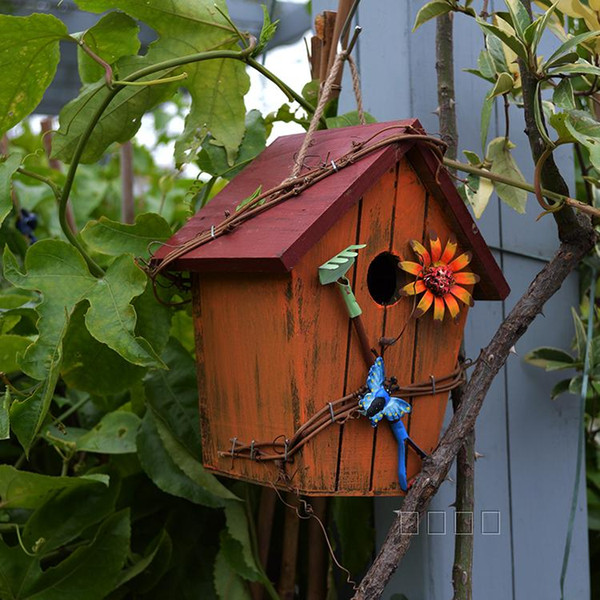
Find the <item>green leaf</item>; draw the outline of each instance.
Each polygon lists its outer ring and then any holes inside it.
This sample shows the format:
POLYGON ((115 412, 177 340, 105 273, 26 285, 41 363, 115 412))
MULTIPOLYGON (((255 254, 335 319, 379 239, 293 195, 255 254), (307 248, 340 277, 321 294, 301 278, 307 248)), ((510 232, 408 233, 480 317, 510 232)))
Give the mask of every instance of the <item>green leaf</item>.
POLYGON ((69 316, 80 301, 89 300, 90 307, 85 316, 86 325, 91 334, 99 341, 106 344, 130 362, 142 366, 159 366, 163 364, 145 339, 135 336, 136 315, 130 301, 144 292, 147 279, 137 267, 130 256, 122 255, 111 264, 103 278, 97 279, 91 275, 81 255, 69 244, 56 240, 42 240, 30 247, 25 260, 26 273, 20 273, 10 252, 5 253, 5 277, 16 286, 41 292, 44 301, 36 308, 41 318, 38 322, 39 340, 27 349, 22 366, 26 373, 37 379, 43 379, 48 370, 48 364, 64 334, 69 316))
POLYGON ((214 564, 214 584, 217 595, 220 600, 252 600, 246 583, 230 565, 225 556, 225 552, 222 548, 217 555, 214 564))
MULTIPOLYGON (((120 86, 119 91, 103 112, 86 144, 80 162, 87 163, 97 162, 112 143, 116 142, 123 143, 133 137, 140 128, 142 117, 148 110, 171 97, 177 87, 175 83, 148 86, 120 86)), ((53 157, 68 164, 72 162, 76 149, 83 137, 90 122, 94 120, 98 111, 108 100, 112 92, 102 80, 84 87, 80 95, 64 106, 59 115, 60 128, 54 135, 52 141, 53 157)), ((124 57, 117 62, 117 70, 122 78, 148 66, 150 62, 149 57, 124 57)), ((153 74, 139 80, 154 80, 173 74, 172 70, 153 74)))
MULTIPOLYGON (((491 141, 488 146, 486 157, 491 164, 490 171, 495 174, 517 181, 525 183, 525 180, 510 152, 510 148, 514 146, 503 137, 498 137, 491 141)), ((501 199, 509 206, 519 213, 524 213, 527 199, 527 192, 509 185, 500 183, 494 182, 494 188, 501 199)))
MULTIPOLYGON (((198 166, 205 172, 215 176, 231 179, 250 163, 257 155, 265 149, 267 137, 265 123, 260 111, 253 109, 246 114, 245 121, 245 132, 234 166, 229 164, 227 154, 223 147, 211 143, 212 137, 208 137, 202 145, 202 149, 198 155, 198 166)), ((176 161, 180 163, 189 160, 178 155, 178 143, 176 143, 176 161)))
POLYGON ((497 96, 506 94, 511 92, 514 85, 514 81, 512 76, 510 73, 504 72, 505 73, 500 73, 493 88, 490 92, 487 97, 488 99, 492 99, 497 96))
POLYGON ((117 221, 113 221, 103 216, 98 221, 90 221, 81 232, 81 237, 89 248, 96 252, 112 256, 118 256, 127 253, 147 258, 152 254, 159 244, 170 238, 172 234, 170 226, 161 216, 155 213, 145 213, 137 216, 134 224, 125 224, 117 221))
MULTIPOLYGON (((326 118, 327 129, 331 129, 351 126, 360 125, 361 123, 358 111, 352 111, 342 115, 326 118)), ((371 115, 365 112, 364 115, 366 123, 374 123, 378 121, 371 115)))
POLYGON ((480 134, 481 146, 483 153, 485 156, 487 139, 490 121, 494 103, 493 99, 485 98, 483 104, 481 114, 480 130, 480 134))
POLYGON ((331 502, 331 510, 340 544, 341 556, 341 563, 352 573, 361 573, 370 562, 375 552, 375 531, 372 525, 373 502, 368 498, 334 497, 331 502), (361 515, 361 519, 357 519, 357 515, 361 515))
MULTIPOLYGON (((217 49, 228 50, 239 50, 237 36, 232 28, 215 8, 215 3, 225 14, 227 10, 225 0, 199 0, 192 2, 188 0, 173 0, 165 7, 164 0, 121 0, 118 5, 120 10, 152 27, 161 36, 152 45, 144 61, 147 65, 181 56, 217 49)), ((199 130, 209 131, 217 141, 225 147, 231 165, 244 135, 244 120, 245 110, 243 97, 249 88, 249 81, 243 62, 229 59, 220 59, 187 64, 183 69, 189 76, 181 84, 187 88, 192 98, 192 106, 181 138, 192 144, 199 130)), ((95 12, 101 12, 115 7, 114 0, 77 0, 77 4, 83 9, 95 12)), ((121 73, 121 60, 118 65, 121 73)))
POLYGON ((502 42, 521 58, 526 61, 528 60, 527 51, 524 45, 516 36, 504 31, 498 27, 489 23, 478 17, 476 19, 479 25, 484 32, 498 39, 502 42))
POLYGON ((412 31, 414 31, 424 23, 436 17, 447 13, 451 11, 452 7, 450 3, 444 0, 434 0, 424 5, 424 6, 418 11, 412 31))
POLYGON ((542 65, 542 70, 547 70, 553 63, 557 59, 563 55, 569 53, 578 46, 584 42, 600 35, 600 32, 596 31, 590 31, 572 37, 558 47, 556 51, 547 58, 542 65))
MULTIPOLYGON (((241 201, 236 207, 236 212, 240 210, 245 206, 252 202, 261 195, 262 191, 262 185, 260 185, 252 194, 241 201)), ((266 197, 255 203, 255 206, 261 206, 266 201, 266 197)))
POLYGON ((490 79, 495 79, 497 71, 496 70, 493 59, 489 51, 485 50, 482 50, 479 55, 478 60, 478 67, 482 77, 490 79))
POLYGON ((486 47, 488 48, 489 54, 495 66, 495 72, 508 72, 509 68, 506 59, 502 43, 498 38, 488 34, 485 36, 486 42, 486 47))
POLYGON ((193 480, 182 469, 177 459, 183 457, 189 462, 194 460, 180 443, 172 438, 168 429, 155 418, 152 410, 148 410, 145 415, 137 438, 138 456, 143 469, 156 485, 160 489, 169 494, 186 499, 196 504, 213 507, 222 507, 236 497, 218 482, 216 478, 203 470, 202 466, 198 463, 197 470, 201 475, 198 481, 193 480), (163 437, 171 439, 170 450, 177 450, 173 458, 162 442, 163 437))
POLYGON ((41 100, 46 89, 53 80, 60 57, 59 40, 69 38, 67 29, 59 19, 47 14, 34 14, 26 17, 19 17, 0 15, 0 63, 3 67, 3 80, 0 89, 0 136, 10 129, 33 111, 41 100))
POLYGON ((18 470, 8 465, 0 465, 0 507, 4 509, 11 508, 34 509, 44 502, 49 494, 56 491, 69 488, 105 485, 102 482, 83 477, 56 477, 18 470))
POLYGON ((0 371, 6 373, 10 373, 21 370, 19 368, 18 355, 23 354, 26 349, 31 343, 30 339, 18 335, 10 334, 0 335, 0 371))
POLYGON ((468 150, 463 150, 463 153, 471 165, 478 166, 482 164, 482 161, 476 153, 468 150))
POLYGON ((566 76, 575 75, 591 75, 595 77, 600 76, 600 68, 580 58, 577 62, 568 61, 564 63, 554 63, 551 73, 553 75, 562 75, 566 76))
POLYGON ((125 563, 129 550, 130 534, 130 525, 129 510, 124 510, 106 519, 101 526, 90 544, 77 549, 67 558, 55 566, 47 568, 28 589, 24 590, 24 597, 28 600, 63 600, 67 598, 76 598, 80 600, 102 600, 113 588, 118 579, 120 571, 125 563))
POLYGON ((525 357, 525 361, 535 366, 541 367, 548 371, 552 371, 576 367, 575 359, 568 353, 560 349, 549 347, 540 347, 528 353, 525 357))
POLYGON ((554 400, 560 395, 569 391, 570 379, 564 379, 555 384, 551 392, 551 399, 554 400))
POLYGON ((563 112, 559 113, 555 113, 550 116, 549 121, 550 125, 555 129, 558 135, 558 138, 564 141, 576 142, 577 140, 572 135, 568 129, 566 123, 568 119, 569 113, 563 112))
MULTIPOLYGON (((110 65, 115 64, 118 59, 124 56, 137 54, 140 47, 140 42, 138 38, 139 28, 133 19, 121 12, 111 12, 104 16, 92 27, 83 33, 80 39, 88 48, 110 65)), ((78 46, 78 65, 80 78, 83 84, 93 83, 104 76, 105 72, 103 68, 78 46)))
POLYGON ((22 534, 24 545, 29 548, 38 547, 37 554, 43 556, 75 539, 86 529, 98 523, 107 517, 113 512, 120 489, 120 483, 112 477, 110 486, 98 485, 90 485, 64 489, 51 494, 46 501, 39 506, 28 519, 22 534))
POLYGON ((198 397, 195 361, 177 340, 171 338, 162 356, 168 370, 153 370, 144 381, 145 392, 147 400, 155 414, 159 416, 164 425, 192 456, 199 459, 201 455, 201 442, 199 426, 198 397))
POLYGON ((541 97, 541 82, 538 82, 536 86, 536 92, 535 96, 536 100, 534 103, 534 116, 537 128, 541 136, 548 145, 552 147, 553 143, 549 137, 542 114, 543 106, 541 106, 542 102, 538 101, 541 97))
POLYGON ((580 317, 577 313, 574 307, 571 307, 571 311, 574 323, 575 333, 575 348, 577 352, 577 357, 579 361, 583 363, 587 348, 587 335, 586 330, 580 317))
POLYGON ((511 18, 513 26, 519 39, 524 42, 526 41, 525 31, 531 23, 531 19, 521 0, 505 0, 505 4, 507 5, 511 18))
POLYGON ((4 393, 0 397, 0 440, 4 440, 9 439, 10 435, 10 419, 9 412, 12 400, 11 396, 10 389, 7 387, 4 393))
POLYGON ((569 111, 565 124, 566 129, 575 139, 586 147, 589 152, 589 156, 590 160, 596 169, 600 168, 600 123, 593 118, 589 113, 579 110, 569 111))
POLYGON ((472 208, 476 218, 480 218, 488 204, 491 196, 494 190, 494 184, 488 179, 471 174, 467 176, 467 181, 464 188, 467 199, 472 208))
POLYGON ((227 561, 235 570, 240 575, 245 579, 252 581, 262 581, 264 577, 262 570, 256 563, 252 550, 252 546, 249 534, 248 523, 244 504, 240 503, 230 503, 225 507, 225 511, 227 523, 227 531, 222 533, 221 540, 221 548, 227 561))
POLYGON ((560 81, 558 85, 554 90, 553 95, 553 103, 560 108, 567 110, 575 110, 576 108, 575 98, 572 84, 570 79, 566 78, 560 81))
POLYGON ((93 429, 79 438, 76 445, 78 451, 83 451, 107 454, 123 454, 136 452, 136 438, 141 422, 140 418, 133 413, 123 410, 119 410, 107 413, 93 429))
POLYGON ((19 545, 9 547, 0 537, 0 598, 8 600, 14 600, 22 598, 22 590, 27 588, 34 581, 40 576, 42 572, 39 563, 36 559, 25 554, 19 545))
POLYGON ((548 24, 549 20, 554 12, 557 6, 561 0, 558 0, 552 4, 552 5, 545 13, 541 18, 536 21, 538 24, 536 28, 534 37, 531 45, 532 53, 535 54, 539 45, 542 36, 548 24))
MULTIPOLYGON (((63 358, 61 368, 61 375, 66 384, 76 389, 96 395, 104 396, 123 392, 141 380, 147 371, 144 367, 133 365, 105 344, 99 342, 91 336, 85 325, 84 317, 89 305, 85 301, 76 307, 69 321, 69 325, 63 341, 63 358)), ((138 311, 138 324, 140 320, 138 311)))
POLYGON ((13 207, 12 196, 12 186, 11 181, 14 174, 20 166, 21 162, 21 156, 17 154, 12 154, 0 163, 0 226, 13 207))
POLYGON ((267 6, 262 3, 263 17, 263 23, 259 37, 258 43, 255 51, 255 55, 262 53, 265 49, 269 41, 272 39, 276 32, 279 20, 272 22, 267 6))

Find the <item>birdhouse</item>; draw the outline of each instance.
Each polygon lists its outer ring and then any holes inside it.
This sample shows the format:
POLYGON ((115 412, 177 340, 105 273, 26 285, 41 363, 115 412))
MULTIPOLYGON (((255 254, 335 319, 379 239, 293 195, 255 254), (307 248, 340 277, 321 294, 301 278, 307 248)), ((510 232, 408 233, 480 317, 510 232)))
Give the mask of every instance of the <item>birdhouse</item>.
POLYGON ((158 262, 174 247, 192 248, 169 264, 169 269, 191 273, 196 340, 200 414, 204 465, 217 474, 295 490, 307 495, 398 495, 401 491, 398 460, 404 461, 408 481, 420 471, 421 457, 415 447, 429 454, 438 443, 450 389, 460 378, 457 360, 469 304, 474 300, 502 300, 510 289, 446 171, 440 165, 440 155, 414 133, 424 133, 416 120, 317 131, 300 174, 318 180, 297 189, 297 194, 263 211, 226 234, 193 249, 189 242, 211 231, 257 190, 274 188, 289 176, 305 135, 292 135, 277 139, 202 209, 155 255, 158 262), (382 416, 406 431, 412 443, 398 451, 398 437, 382 416), (374 358, 383 353, 385 375, 375 373, 374 358), (378 384, 386 398, 399 399, 393 409, 373 390, 378 384), (391 134, 397 137, 393 143, 384 143, 391 134))

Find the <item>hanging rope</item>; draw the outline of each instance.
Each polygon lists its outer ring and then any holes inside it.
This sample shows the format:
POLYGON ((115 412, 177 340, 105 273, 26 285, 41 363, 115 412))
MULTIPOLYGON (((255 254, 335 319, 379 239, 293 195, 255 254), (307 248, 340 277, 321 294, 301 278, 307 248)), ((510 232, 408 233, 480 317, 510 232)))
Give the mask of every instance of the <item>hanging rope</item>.
POLYGON ((342 51, 337 55, 335 60, 324 84, 320 92, 318 104, 312 117, 305 138, 299 151, 293 168, 290 176, 292 179, 298 177, 303 167, 308 150, 313 141, 314 135, 318 128, 322 115, 332 93, 334 85, 344 61, 348 56, 347 51, 342 51))
POLYGON ((358 116, 360 124, 365 126, 366 122, 363 105, 360 78, 357 66, 353 58, 349 55, 347 59, 350 69, 353 88, 355 96, 358 116))

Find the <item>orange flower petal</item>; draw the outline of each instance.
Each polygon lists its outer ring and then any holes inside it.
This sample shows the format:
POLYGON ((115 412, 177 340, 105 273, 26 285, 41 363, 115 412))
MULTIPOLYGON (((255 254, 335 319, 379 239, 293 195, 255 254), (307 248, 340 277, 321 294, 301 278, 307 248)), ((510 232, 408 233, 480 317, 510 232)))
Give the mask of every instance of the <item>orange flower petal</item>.
POLYGON ((473 273, 469 272, 454 273, 454 279, 457 284, 467 284, 467 285, 476 283, 480 280, 479 276, 473 273))
POLYGON ((430 239, 431 257, 432 262, 435 263, 439 261, 442 254, 442 247, 441 242, 436 232, 430 230, 429 235, 430 239))
POLYGON ((452 318, 456 320, 458 316, 460 310, 459 306, 454 297, 450 294, 446 294, 444 297, 444 300, 452 318))
POLYGON ((456 253, 457 247, 457 240, 453 235, 449 238, 443 253, 440 259, 440 262, 447 264, 453 259, 456 253))
POLYGON ((440 297, 435 297, 434 302, 434 321, 443 321, 445 309, 444 300, 440 297))
POLYGON ((431 258, 429 253, 426 249, 421 243, 416 240, 411 240, 410 243, 411 247, 416 254, 420 257, 423 266, 428 266, 431 262, 431 258))
POLYGON ((448 265, 451 270, 455 272, 462 270, 464 268, 471 262, 472 256, 471 252, 465 252, 459 256, 455 259, 448 265))
POLYGON ((398 264, 400 268, 408 273, 415 275, 421 275, 423 268, 420 264, 410 261, 400 261, 398 264))
POLYGON ((401 288, 401 293, 408 295, 413 295, 421 293, 426 290, 426 286, 422 280, 417 280, 410 283, 401 288))
POLYGON ((417 318, 421 316, 426 313, 431 306, 433 302, 434 296, 428 289, 421 299, 421 300, 417 306, 415 313, 415 315, 417 318))
POLYGON ((473 305, 473 300, 471 294, 466 290, 458 285, 455 285, 450 289, 450 293, 460 300, 465 304, 471 306, 473 305))

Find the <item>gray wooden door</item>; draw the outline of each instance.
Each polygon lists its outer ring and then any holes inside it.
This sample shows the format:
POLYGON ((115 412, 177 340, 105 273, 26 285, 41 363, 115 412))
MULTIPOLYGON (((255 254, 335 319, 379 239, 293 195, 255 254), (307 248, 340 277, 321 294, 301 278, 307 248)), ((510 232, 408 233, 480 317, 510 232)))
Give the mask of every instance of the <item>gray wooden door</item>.
MULTIPOLYGON (((552 402, 549 393, 557 378, 524 363, 523 355, 539 345, 569 347, 573 332, 569 309, 578 302, 577 278, 573 275, 546 307, 516 348, 518 355, 512 355, 490 390, 476 428, 476 451, 482 455, 476 463, 476 508, 474 516, 474 598, 489 600, 546 600, 559 598, 559 580, 575 471, 578 424, 578 400, 568 394, 552 402)), ((434 46, 435 26, 432 22, 411 34, 416 12, 425 2, 412 0, 362 0, 356 19, 363 28, 357 51, 365 108, 379 120, 418 117, 430 134, 438 131, 434 46)), ((534 276, 557 248, 557 237, 551 217, 535 222, 540 210, 533 197, 529 198, 526 215, 519 215, 493 199, 479 224, 488 244, 493 248, 513 291, 505 302, 476 303, 470 314, 466 330, 467 355, 474 359, 534 276)), ((420 533, 386 590, 386 598, 402 592, 411 600, 446 600, 452 597, 451 577, 454 537, 454 484, 451 474, 432 503, 428 517, 421 522, 420 533)), ((473 20, 459 16, 455 19, 457 104, 461 148, 479 151, 479 115, 487 84, 460 69, 475 66, 483 38, 473 20)), ((585 488, 581 485, 565 598, 581 600, 589 597, 589 584, 585 488)), ((533 168, 519 112, 511 111, 511 140, 518 145, 514 154, 530 182, 533 168)), ((402 508, 400 499, 376 499, 376 525, 378 544, 382 543, 396 509, 402 508)), ((503 114, 496 112, 490 131, 490 139, 504 134, 503 114)), ((350 82, 345 80, 341 109, 354 109, 350 82)), ((338 7, 334 0, 313 0, 313 13, 338 7)), ((561 156, 561 166, 568 179, 572 176, 572 160, 567 150, 561 156)), ((555 43, 549 33, 546 44, 555 43)))

